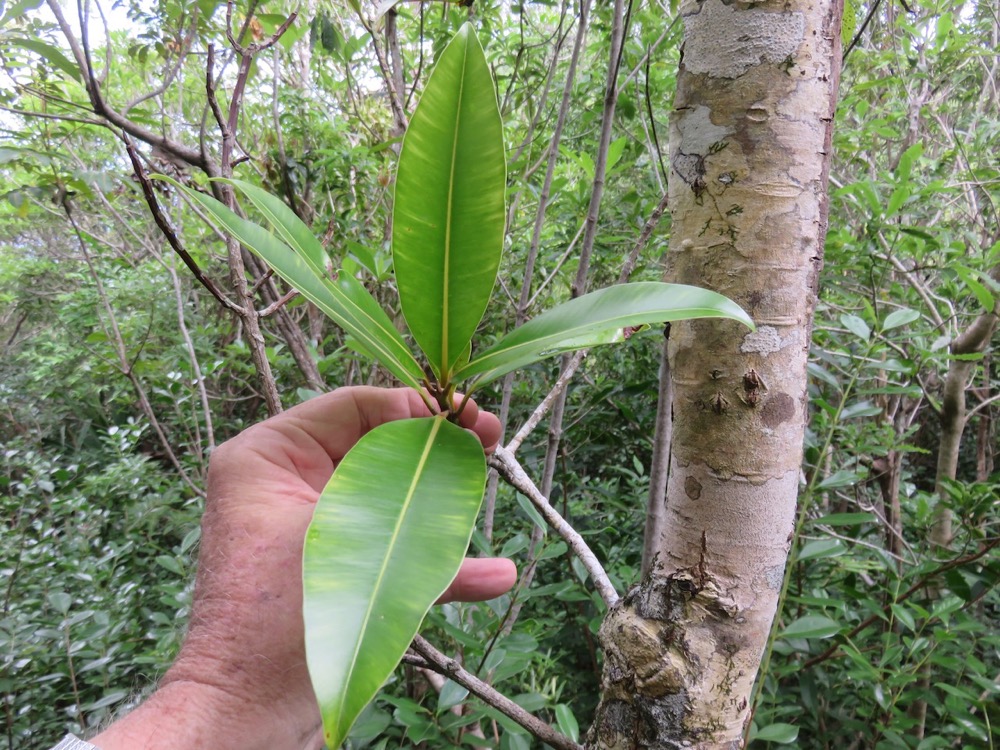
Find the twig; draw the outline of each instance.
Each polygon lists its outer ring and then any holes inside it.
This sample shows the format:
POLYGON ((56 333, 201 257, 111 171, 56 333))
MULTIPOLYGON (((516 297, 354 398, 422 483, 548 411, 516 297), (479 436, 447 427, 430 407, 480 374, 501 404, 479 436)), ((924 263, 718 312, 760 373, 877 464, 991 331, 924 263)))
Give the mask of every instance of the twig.
POLYGON ((669 193, 664 193, 660 201, 649 217, 632 250, 622 267, 617 283, 622 284, 627 282, 634 270, 640 256, 668 206, 669 193))
POLYGON ((62 207, 77 239, 83 257, 92 278, 111 330, 105 330, 109 340, 113 343, 117 357, 119 370, 131 383, 139 400, 140 406, 155 433, 166 456, 181 478, 190 488, 195 495, 205 498, 205 491, 194 483, 180 462, 155 413, 140 380, 128 360, 125 343, 103 284, 94 265, 81 229, 75 219, 68 198, 63 198, 62 207))
POLYGON ((490 465, 513 487, 522 493, 536 508, 550 525, 567 543, 581 561, 593 580, 595 586, 606 605, 610 608, 618 601, 619 596, 602 565, 583 538, 551 505, 537 487, 511 452, 505 448, 499 446, 488 460, 490 465))
POLYGON ((267 317, 273 314, 298 295, 298 290, 292 289, 274 302, 263 309, 258 314, 259 317, 267 317))
POLYGON ((556 750, 583 750, 583 747, 557 731, 466 670, 455 660, 444 655, 418 634, 414 639, 412 648, 426 660, 427 667, 443 673, 455 682, 464 687, 492 707, 498 710, 522 726, 538 739, 556 750))
POLYGON ((133 143, 127 135, 123 134, 124 143, 135 174, 142 188, 143 194, 155 222, 173 250, 182 260, 197 280, 226 308, 238 314, 243 314, 245 310, 226 297, 213 280, 207 277, 182 245, 175 231, 161 210, 150 181, 146 174, 133 143))
POLYGON ((511 440, 507 444, 505 449, 513 455, 524 441, 549 411, 555 401, 567 386, 572 377, 585 357, 588 350, 582 350, 575 353, 567 365, 561 372, 559 377, 553 387, 511 440))
POLYGON ((67 21, 58 0, 46 0, 47 4, 62 32, 84 79, 86 88, 93 112, 135 138, 158 148, 182 161, 202 169, 210 176, 214 176, 215 165, 205 159, 200 151, 190 148, 139 125, 108 105, 101 94, 99 82, 95 79, 89 60, 89 53, 85 53, 67 21))

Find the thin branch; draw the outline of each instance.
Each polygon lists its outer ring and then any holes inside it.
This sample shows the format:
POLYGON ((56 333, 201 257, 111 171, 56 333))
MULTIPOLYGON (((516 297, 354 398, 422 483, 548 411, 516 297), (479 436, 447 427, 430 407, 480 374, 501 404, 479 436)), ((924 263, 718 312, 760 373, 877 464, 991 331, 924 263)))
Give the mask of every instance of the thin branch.
POLYGON ((966 413, 965 417, 967 422, 980 411, 986 408, 994 402, 1000 401, 1000 393, 997 394, 982 401, 966 413))
POLYGON ((202 169, 210 176, 214 176, 214 165, 209 161, 205 160, 201 152, 183 145, 139 125, 109 106, 103 98, 98 81, 94 78, 87 55, 80 45, 67 21, 57 0, 46 0, 47 4, 62 32, 84 79, 86 88, 94 113, 127 133, 132 137, 154 146, 182 161, 202 169))
POLYGON ((258 317, 267 317, 275 313, 299 294, 298 290, 292 289, 274 302, 258 312, 258 317))
POLYGON ((141 185, 144 197, 156 224, 172 249, 182 260, 198 281, 226 308, 238 314, 244 314, 244 309, 229 299, 215 283, 212 279, 207 277, 181 243, 175 231, 161 210, 150 180, 146 174, 132 141, 125 135, 123 139, 135 174, 141 185))
POLYGON ((444 674, 492 707, 498 710, 522 726, 542 742, 557 750, 583 750, 583 747, 560 733, 466 670, 455 660, 444 655, 418 634, 414 639, 412 647, 426 662, 427 667, 444 674))
POLYGON ((177 53, 177 61, 167 72, 159 86, 134 98, 123 106, 122 113, 126 114, 132 109, 144 102, 161 95, 169 88, 182 68, 197 30, 197 23, 192 21, 190 30, 179 46, 177 53))
POLYGON ((537 426, 552 407, 554 402, 567 386, 581 363, 587 354, 587 350, 581 350, 576 352, 570 360, 568 365, 562 370, 556 382, 545 397, 539 404, 515 435, 508 443, 505 448, 511 454, 515 453, 527 437, 537 426))
POLYGON ((640 256, 660 221, 668 206, 669 193, 664 193, 659 202, 647 220, 637 240, 623 266, 616 283, 622 284, 627 282, 634 270, 640 256))
POLYGON ((29 111, 11 107, 0 104, 0 111, 5 111, 20 116, 34 118, 56 120, 62 122, 72 122, 103 127, 108 127, 107 123, 99 120, 50 113, 29 111))
POLYGON ((102 281, 93 263, 82 232, 73 214, 69 200, 64 197, 62 204, 66 216, 75 234, 84 259, 95 285, 96 290, 111 328, 109 338, 114 345, 120 371, 131 383, 139 401, 140 407, 157 436, 162 449, 182 480, 187 484, 195 495, 205 498, 205 491, 194 483, 180 462, 160 424, 140 380, 128 360, 125 343, 102 281))
POLYGON ((505 448, 499 446, 488 460, 489 464, 513 487, 523 494, 536 508, 550 525, 566 542, 581 561, 590 574, 595 586, 606 605, 610 608, 618 601, 619 596, 602 565, 581 535, 552 507, 548 500, 539 490, 512 453, 505 448))

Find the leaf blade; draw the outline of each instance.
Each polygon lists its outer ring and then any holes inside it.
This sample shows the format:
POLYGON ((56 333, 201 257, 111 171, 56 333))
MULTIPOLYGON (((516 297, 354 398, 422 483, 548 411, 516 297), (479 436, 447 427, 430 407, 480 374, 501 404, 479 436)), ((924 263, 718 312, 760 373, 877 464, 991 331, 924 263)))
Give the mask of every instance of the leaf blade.
POLYGON ((423 375, 414 357, 387 315, 361 284, 350 275, 343 274, 335 281, 317 272, 308 261, 262 227, 241 217, 212 197, 164 177, 157 177, 174 185, 205 210, 234 238, 263 259, 286 281, 323 311, 327 316, 361 342, 367 354, 374 357, 403 383, 420 389, 423 375))
POLYGON ((480 43, 470 24, 465 24, 442 54, 426 86, 404 137, 397 173, 393 213, 392 253, 403 313, 409 327, 436 374, 444 380, 468 344, 485 311, 494 285, 502 251, 505 219, 504 197, 506 174, 502 127, 493 80, 480 43))
POLYGON ((306 537, 304 556, 304 609, 307 661, 323 717, 328 747, 339 747, 352 724, 395 667, 431 605, 449 585, 465 554, 485 486, 485 461, 481 445, 473 436, 440 417, 389 422, 368 433, 344 458, 321 497, 306 537), (387 467, 384 471, 372 472, 372 465, 387 467))
POLYGON ((612 286, 563 303, 514 330, 467 365, 456 372, 456 377, 467 378, 476 377, 474 387, 479 387, 517 368, 562 351, 610 343, 622 339, 615 333, 626 327, 654 324, 698 317, 717 317, 735 320, 753 328, 752 320, 739 306, 717 293, 691 286, 656 282, 638 282, 632 284, 612 286))
POLYGON ((307 225, 281 200, 261 188, 241 180, 219 178, 218 181, 228 183, 242 192, 264 216, 275 229, 282 240, 304 258, 315 272, 322 276, 330 272, 331 266, 325 250, 307 225))

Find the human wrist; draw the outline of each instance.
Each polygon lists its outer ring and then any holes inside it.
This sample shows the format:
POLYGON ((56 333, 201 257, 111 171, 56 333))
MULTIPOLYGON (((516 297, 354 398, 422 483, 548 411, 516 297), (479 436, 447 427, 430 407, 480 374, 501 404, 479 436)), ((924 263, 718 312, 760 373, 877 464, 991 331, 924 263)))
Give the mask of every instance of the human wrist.
POLYGON ((165 682, 140 706, 89 741, 101 750, 175 750, 179 748, 212 747, 221 750, 261 750, 279 747, 295 748, 310 746, 306 738, 315 731, 313 727, 297 727, 278 706, 263 707, 215 685, 186 679, 174 679, 165 682))

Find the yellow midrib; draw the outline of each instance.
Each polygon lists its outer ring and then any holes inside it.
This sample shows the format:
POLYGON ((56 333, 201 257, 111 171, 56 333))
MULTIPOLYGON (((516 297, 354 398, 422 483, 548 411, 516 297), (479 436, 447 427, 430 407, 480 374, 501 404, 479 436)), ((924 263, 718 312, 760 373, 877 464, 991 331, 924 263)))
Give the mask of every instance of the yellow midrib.
MULTIPOLYGON (((436 417, 411 481, 406 493, 402 507, 386 550, 392 550, 399 536, 403 521, 406 516, 417 486, 422 475, 436 436, 444 420, 444 417, 436 417)), ((388 565, 389 554, 386 554, 384 561, 374 584, 371 597, 360 630, 362 634, 366 631, 374 606, 383 583, 388 565)), ((347 675, 353 675, 363 639, 359 637, 355 645, 347 675)), ((342 692, 337 713, 338 723, 343 720, 343 709, 349 690, 345 688, 342 692)), ((346 732, 346 727, 341 729, 346 732)))
POLYGON ((464 83, 468 50, 467 44, 463 58, 458 94, 458 104, 455 120, 451 159, 446 212, 443 283, 442 287, 443 293, 441 353, 441 377, 445 378, 450 367, 449 354, 449 320, 450 284, 450 262, 452 219, 455 185, 456 158, 459 133, 461 122, 461 104, 464 91, 464 83))

